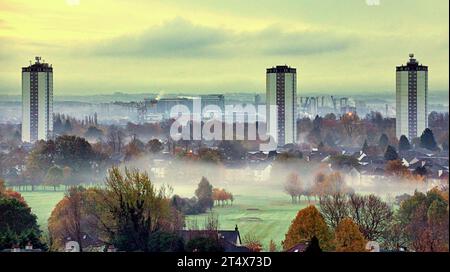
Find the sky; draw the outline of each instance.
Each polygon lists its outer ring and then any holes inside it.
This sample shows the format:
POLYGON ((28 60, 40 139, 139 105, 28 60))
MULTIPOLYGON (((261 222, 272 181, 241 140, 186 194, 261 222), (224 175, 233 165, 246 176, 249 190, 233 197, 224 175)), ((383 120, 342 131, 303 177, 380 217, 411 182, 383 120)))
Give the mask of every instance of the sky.
POLYGON ((392 92, 395 88, 395 66, 407 63, 409 53, 414 53, 419 62, 429 66, 429 90, 448 91, 449 82, 449 0, 439 0, 225 0, 48 0, 30 1, 0 0, 0 94, 16 95, 21 93, 21 68, 37 55, 54 67, 54 95, 69 95, 107 94, 119 91, 126 93, 169 93, 173 92, 196 93, 265 92, 265 68, 286 64, 297 68, 298 92, 327 94, 392 92))

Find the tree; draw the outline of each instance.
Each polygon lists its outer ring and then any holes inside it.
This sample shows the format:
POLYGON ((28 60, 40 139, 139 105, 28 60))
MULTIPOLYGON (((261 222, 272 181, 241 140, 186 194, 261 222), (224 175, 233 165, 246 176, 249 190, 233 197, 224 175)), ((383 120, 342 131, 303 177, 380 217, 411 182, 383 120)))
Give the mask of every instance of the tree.
POLYGON ((0 196, 0 250, 3 249, 10 248, 14 245, 18 244, 22 246, 31 243, 36 248, 46 250, 46 245, 40 241, 41 232, 37 223, 37 217, 32 213, 30 208, 26 203, 22 202, 15 198, 10 197, 0 196))
POLYGON ((380 137, 379 142, 379 147, 381 150, 385 150, 389 143, 389 139, 387 135, 383 133, 380 137))
POLYGON ((436 141, 432 130, 428 128, 426 128, 420 137, 420 146, 423 148, 425 148, 433 151, 438 149, 436 141))
POLYGON ((347 217, 349 214, 348 199, 347 195, 340 193, 336 193, 334 194, 325 196, 320 198, 320 209, 323 216, 325 220, 330 227, 334 229, 339 225, 340 221, 347 217))
POLYGON ((397 152, 393 146, 389 145, 388 145, 385 152, 384 156, 385 160, 390 161, 397 160, 399 158, 397 152))
POLYGON ((283 246, 284 250, 287 250, 294 246, 298 243, 310 241, 314 236, 318 239, 320 243, 320 247, 326 250, 331 250, 333 246, 332 245, 332 234, 329 229, 325 222, 323 217, 320 213, 315 207, 311 205, 303 209, 298 212, 296 218, 292 222, 287 233, 283 242, 283 246))
POLYGON ((158 231, 166 231, 171 232, 181 229, 184 222, 181 221, 179 213, 171 207, 169 199, 170 190, 166 187, 162 187, 157 189, 151 181, 146 172, 142 173, 136 170, 131 170, 125 169, 123 174, 118 168, 113 167, 108 173, 105 183, 106 189, 98 191, 109 215, 113 220, 108 228, 112 230, 110 234, 112 243, 120 250, 131 251, 149 251, 149 242, 152 234, 158 231))
POLYGON ((321 184, 320 188, 321 192, 319 195, 320 196, 338 194, 346 194, 353 193, 353 189, 346 185, 345 181, 341 174, 338 172, 334 172, 324 177, 326 178, 325 179, 321 184))
POLYGON ((372 194, 363 196, 352 194, 349 199, 348 203, 349 207, 349 216, 359 227, 361 232, 368 241, 375 241, 381 238, 383 234, 389 226, 389 225, 392 220, 393 213, 388 204, 384 202, 378 197, 372 194))
POLYGON ((247 233, 243 238, 243 242, 244 246, 248 248, 251 252, 261 252, 262 250, 262 244, 260 240, 253 234, 251 233, 247 233))
POLYGON ((125 158, 126 160, 130 160, 135 159, 142 155, 142 154, 144 151, 144 144, 139 140, 135 138, 131 141, 125 146, 125 158))
POLYGON ((269 252, 277 252, 277 247, 276 243, 272 240, 270 240, 269 245, 269 252))
POLYGON ((291 173, 287 178, 287 179, 284 186, 284 191, 291 196, 292 202, 293 203, 298 203, 300 196, 302 193, 302 187, 299 176, 295 173, 291 173))
POLYGON ((152 153, 158 153, 162 151, 164 147, 162 143, 157 139, 153 139, 149 141, 148 141, 145 147, 146 147, 147 150, 152 153))
POLYGON ((408 245, 416 251, 425 252, 449 251, 449 221, 448 200, 446 200, 438 189, 432 189, 425 194, 416 191, 414 195, 408 199, 402 202, 398 212, 398 218, 401 226, 408 239, 408 245))
POLYGON ((48 227, 50 236, 53 243, 51 248, 57 250, 64 246, 64 244, 68 238, 78 243, 80 247, 80 251, 83 251, 83 235, 89 234, 86 226, 87 216, 85 208, 86 191, 83 187, 79 186, 77 187, 71 187, 65 195, 65 196, 54 208, 48 221, 48 227))
POLYGON ((354 223, 352 219, 348 218, 343 218, 337 226, 335 230, 335 236, 336 252, 364 252, 365 250, 366 241, 363 235, 360 231, 357 224, 354 223))
POLYGON ((207 209, 211 209, 214 205, 213 192, 213 187, 209 182, 206 177, 202 177, 197 189, 196 188, 195 194, 198 200, 198 204, 205 212, 207 209))
POLYGON ((400 139, 399 140, 399 145, 398 147, 399 151, 406 151, 411 149, 411 145, 408 139, 405 135, 401 135, 400 139))
POLYGON ((158 231, 151 235, 149 242, 149 246, 148 247, 150 252, 184 252, 184 243, 183 239, 176 234, 172 232, 168 232, 158 231))
POLYGON ((359 120, 358 114, 350 112, 345 114, 341 117, 341 123, 342 123, 344 128, 347 133, 348 137, 351 138, 353 134, 356 124, 359 120))
POLYGON ((47 174, 44 179, 44 184, 46 185, 53 186, 54 190, 55 191, 56 191, 56 187, 63 183, 64 176, 63 169, 57 166, 53 166, 48 170, 47 174))
POLYGON ((3 180, 0 177, 0 198, 6 198, 15 199, 22 203, 22 204, 27 205, 26 201, 20 193, 10 189, 7 189, 3 180))

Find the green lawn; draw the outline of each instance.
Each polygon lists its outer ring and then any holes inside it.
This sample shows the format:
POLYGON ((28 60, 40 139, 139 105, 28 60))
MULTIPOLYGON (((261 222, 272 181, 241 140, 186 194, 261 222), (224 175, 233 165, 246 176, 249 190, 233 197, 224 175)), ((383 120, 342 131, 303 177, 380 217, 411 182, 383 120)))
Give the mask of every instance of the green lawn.
POLYGON ((37 215, 39 227, 45 232, 47 232, 47 221, 54 207, 64 196, 64 192, 36 192, 20 192, 25 199, 28 204, 31 208, 33 213, 37 215))
MULTIPOLYGON (((277 197, 237 196, 233 206, 219 207, 214 208, 213 212, 219 216, 219 229, 234 229, 237 224, 243 239, 245 235, 250 234, 259 239, 263 244, 264 248, 268 248, 270 240, 273 239, 277 245, 278 249, 281 249, 281 241, 284 240, 284 236, 288 229, 292 221, 295 217, 299 209, 304 208, 307 203, 302 202, 302 204, 294 205, 290 203, 290 197, 277 197)), ((200 215, 196 216, 191 216, 187 218, 187 223, 189 227, 189 220, 195 220, 200 227, 204 224, 207 215, 200 215)))
MULTIPOLYGON (((290 204, 290 197, 281 195, 268 197, 256 196, 247 196, 237 195, 235 199, 233 206, 217 207, 212 210, 219 217, 219 228, 233 230, 237 224, 242 237, 250 233, 262 241, 264 248, 267 248, 271 238, 275 241, 279 249, 290 224, 294 218, 299 209, 305 207, 306 203, 296 205, 290 204)), ((31 208, 38 218, 38 222, 43 231, 47 232, 47 221, 53 208, 63 196, 64 192, 22 192, 22 194, 31 208)), ((196 221, 199 227, 203 227, 207 214, 195 216, 190 216, 186 219, 188 227, 192 221, 196 221)))

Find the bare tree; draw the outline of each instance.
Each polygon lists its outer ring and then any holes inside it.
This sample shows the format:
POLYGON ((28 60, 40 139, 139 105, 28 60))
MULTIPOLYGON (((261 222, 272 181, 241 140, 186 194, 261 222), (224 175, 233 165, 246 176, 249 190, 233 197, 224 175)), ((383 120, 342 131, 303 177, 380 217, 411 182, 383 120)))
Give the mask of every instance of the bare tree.
POLYGON ((320 206, 321 212, 325 220, 330 227, 336 228, 340 221, 345 218, 348 217, 349 213, 348 200, 348 196, 342 193, 337 193, 332 195, 327 195, 320 198, 320 206))
POLYGON ((377 240, 381 238, 388 228, 390 223, 392 220, 393 213, 388 204, 384 202, 378 197, 374 195, 361 196, 354 194, 350 196, 348 203, 349 205, 349 212, 351 217, 359 226, 361 231, 364 235, 366 239, 371 240, 377 240))

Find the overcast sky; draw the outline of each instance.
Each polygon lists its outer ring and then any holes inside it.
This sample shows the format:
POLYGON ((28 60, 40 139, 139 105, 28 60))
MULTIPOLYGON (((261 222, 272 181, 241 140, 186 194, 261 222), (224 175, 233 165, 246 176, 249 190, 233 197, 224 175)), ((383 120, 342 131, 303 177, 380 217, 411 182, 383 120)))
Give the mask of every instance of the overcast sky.
POLYGON ((395 90, 395 66, 406 63, 409 53, 414 52, 418 60, 429 67, 429 89, 434 90, 448 90, 449 56, 449 0, 380 0, 380 5, 367 5, 377 0, 162 0, 54 0, 24 1, 0 0, 0 94, 21 94, 21 68, 37 55, 54 66, 54 95, 78 95, 108 93, 119 91, 132 93, 153 92, 214 92, 261 92, 265 90, 265 68, 280 64, 287 64, 297 68, 299 92, 332 94, 341 93, 385 92, 395 90))

